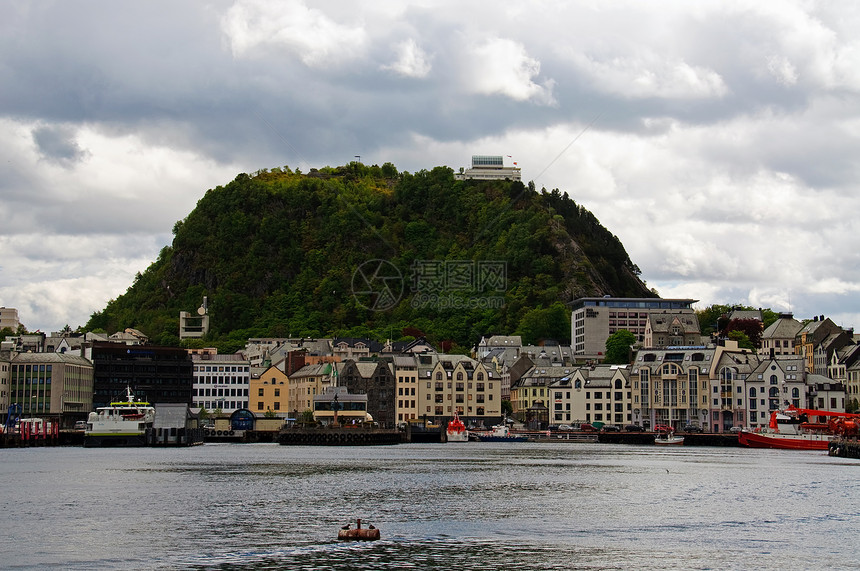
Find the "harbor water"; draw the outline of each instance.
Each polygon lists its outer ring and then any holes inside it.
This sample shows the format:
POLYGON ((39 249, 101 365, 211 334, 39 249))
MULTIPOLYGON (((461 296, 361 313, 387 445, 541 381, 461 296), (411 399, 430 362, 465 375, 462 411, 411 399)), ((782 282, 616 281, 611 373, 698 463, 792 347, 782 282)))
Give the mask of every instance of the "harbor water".
POLYGON ((4 510, 0 538, 3 569, 296 569, 319 570, 426 569, 454 570, 641 569, 848 569, 860 567, 860 461, 828 457, 824 452, 694 447, 660 447, 572 443, 467 443, 364 447, 295 447, 272 444, 210 444, 189 448, 90 449, 63 447, 0 450, 0 501, 4 510), (381 529, 381 540, 364 543, 337 542, 337 530, 356 517, 381 529))

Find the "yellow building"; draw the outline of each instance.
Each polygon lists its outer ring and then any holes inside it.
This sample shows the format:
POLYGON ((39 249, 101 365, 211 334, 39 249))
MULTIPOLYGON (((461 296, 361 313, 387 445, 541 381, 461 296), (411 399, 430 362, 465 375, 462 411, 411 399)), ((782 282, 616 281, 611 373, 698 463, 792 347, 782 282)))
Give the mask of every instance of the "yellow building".
POLYGON ((321 394, 326 388, 335 384, 334 379, 336 375, 336 367, 342 364, 321 363, 312 365, 306 365, 289 376, 288 408, 297 416, 307 411, 313 411, 314 404, 313 399, 314 395, 321 394))
POLYGON ((464 355, 420 355, 417 397, 419 415, 433 418, 438 421, 452 417, 456 410, 464 422, 480 424, 495 423, 501 418, 501 380, 490 377, 483 364, 464 355))
POLYGON ((269 411, 284 414, 289 411, 288 403, 289 395, 289 380, 284 372, 274 366, 271 366, 257 378, 251 378, 249 382, 249 409, 258 415, 264 414, 269 411))
POLYGON ((413 355, 393 356, 392 366, 396 382, 396 418, 398 423, 419 418, 418 397, 418 356, 413 355))

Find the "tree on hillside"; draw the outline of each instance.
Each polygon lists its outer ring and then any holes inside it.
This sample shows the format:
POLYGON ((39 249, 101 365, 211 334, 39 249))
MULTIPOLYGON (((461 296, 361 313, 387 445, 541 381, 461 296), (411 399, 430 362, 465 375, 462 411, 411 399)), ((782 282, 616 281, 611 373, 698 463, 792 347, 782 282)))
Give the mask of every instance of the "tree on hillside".
POLYGON ((570 339, 570 312, 561 302, 557 302, 548 308, 538 308, 530 310, 522 317, 514 334, 521 336, 524 344, 535 344, 542 340, 551 339, 559 341, 566 341, 570 339))
POLYGON ((609 364, 629 364, 631 355, 630 349, 636 341, 635 335, 631 332, 625 329, 621 329, 610 335, 607 339, 604 363, 609 364))

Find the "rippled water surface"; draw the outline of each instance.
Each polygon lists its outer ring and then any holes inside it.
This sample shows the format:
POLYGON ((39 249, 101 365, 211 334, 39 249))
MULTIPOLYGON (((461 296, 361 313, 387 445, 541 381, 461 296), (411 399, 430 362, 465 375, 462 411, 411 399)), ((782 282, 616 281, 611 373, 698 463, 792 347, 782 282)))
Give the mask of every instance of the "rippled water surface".
POLYGON ((860 463, 815 452, 682 447, 674 449, 593 444, 461 443, 337 448, 214 444, 185 449, 111 449, 49 448, 0 450, 0 504, 3 508, 0 541, 3 568, 134 569, 423 569, 468 570, 503 569, 835 569, 860 567, 860 463), (338 528, 358 516, 381 529, 382 540, 368 543, 340 543, 335 540, 338 528))

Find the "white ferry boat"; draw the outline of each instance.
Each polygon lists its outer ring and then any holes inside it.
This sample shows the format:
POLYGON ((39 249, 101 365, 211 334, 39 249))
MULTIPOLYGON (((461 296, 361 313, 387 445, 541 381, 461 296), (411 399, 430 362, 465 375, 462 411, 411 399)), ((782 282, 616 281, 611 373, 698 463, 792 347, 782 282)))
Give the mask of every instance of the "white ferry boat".
POLYGON ((127 387, 127 401, 111 402, 109 406, 97 408, 95 412, 89 414, 84 435, 84 447, 112 446, 145 446, 147 429, 152 427, 155 416, 155 408, 147 402, 135 401, 131 388, 127 387))

